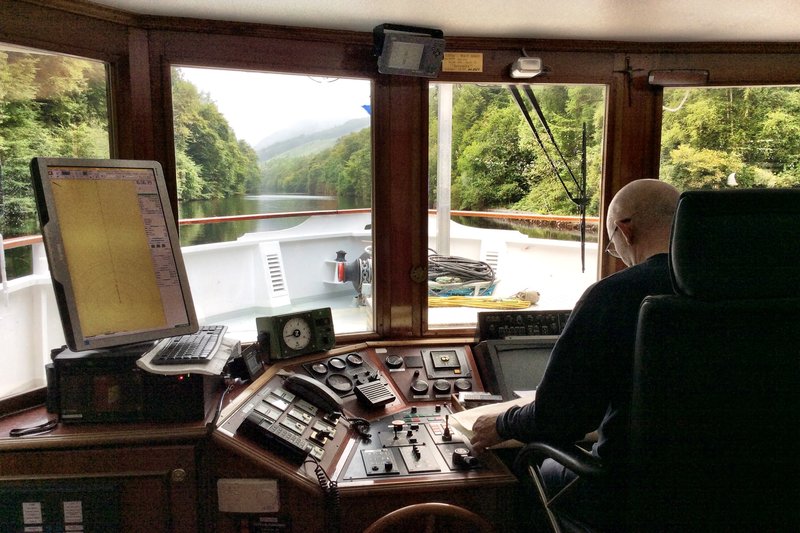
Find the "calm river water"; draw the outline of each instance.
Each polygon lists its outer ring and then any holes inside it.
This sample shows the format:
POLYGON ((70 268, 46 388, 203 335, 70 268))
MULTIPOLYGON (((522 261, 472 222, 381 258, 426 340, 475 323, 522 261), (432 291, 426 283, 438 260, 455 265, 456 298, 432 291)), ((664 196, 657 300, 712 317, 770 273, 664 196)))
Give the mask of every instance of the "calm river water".
MULTIPOLYGON (((354 206, 343 206, 335 196, 274 195, 249 195, 213 200, 182 202, 179 207, 179 218, 183 219, 265 213, 341 209, 348 209, 354 206)), ((250 232, 284 229, 301 223, 306 217, 290 217, 286 218, 231 222, 197 225, 184 225, 180 227, 181 242, 183 246, 235 240, 243 234, 250 232)))
MULTIPOLYGON (((179 207, 179 215, 182 219, 265 213, 343 209, 350 209, 363 206, 350 205, 332 196, 280 195, 247 195, 222 199, 182 202, 179 207)), ((180 227, 181 241, 182 246, 235 240, 243 234, 250 232, 284 229, 301 223, 306 217, 292 217, 286 218, 196 225, 184 225, 180 227)), ((458 222, 469 226, 508 229, 515 229, 531 237, 567 240, 580 240, 577 232, 554 228, 539 228, 510 221, 463 217, 453 217, 458 222)), ((588 240, 596 242, 596 226, 589 230, 588 240)))

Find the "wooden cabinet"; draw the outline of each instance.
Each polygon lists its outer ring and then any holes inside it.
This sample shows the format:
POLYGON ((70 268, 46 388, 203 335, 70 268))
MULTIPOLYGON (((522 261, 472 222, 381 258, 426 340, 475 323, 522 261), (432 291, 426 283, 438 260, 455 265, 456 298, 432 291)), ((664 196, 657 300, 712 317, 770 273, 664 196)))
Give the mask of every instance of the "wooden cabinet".
POLYGON ((57 493, 67 487, 79 487, 82 482, 91 487, 92 482, 107 481, 109 502, 118 502, 119 515, 116 520, 121 531, 149 533, 198 531, 198 490, 195 446, 189 445, 142 447, 110 447, 75 450, 37 450, 0 453, 0 486, 9 485, 42 492, 44 498, 49 493, 57 493))
MULTIPOLYGON (((200 495, 202 450, 207 438, 206 421, 169 424, 136 423, 59 425, 52 433, 14 438, 9 436, 11 428, 34 426, 49 417, 42 407, 0 419, 0 494, 33 493, 46 503, 66 492, 80 501, 82 487, 91 487, 98 499, 107 498, 107 508, 119 510, 112 524, 127 533, 184 533, 204 530, 200 520, 203 499, 200 495)), ((0 515, 9 512, 8 506, 0 505, 0 515)), ((86 505, 83 513, 92 514, 91 506, 86 505)))

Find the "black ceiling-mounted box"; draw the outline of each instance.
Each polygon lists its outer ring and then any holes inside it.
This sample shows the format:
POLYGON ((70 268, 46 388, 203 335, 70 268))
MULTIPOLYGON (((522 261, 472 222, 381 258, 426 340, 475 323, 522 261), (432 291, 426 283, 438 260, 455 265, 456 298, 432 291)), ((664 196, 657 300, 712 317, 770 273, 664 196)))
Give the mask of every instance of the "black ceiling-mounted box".
POLYGON ((383 74, 391 74, 424 77, 435 77, 440 73, 445 44, 442 30, 392 24, 381 24, 373 29, 374 43, 374 53, 378 58, 378 71, 383 74))

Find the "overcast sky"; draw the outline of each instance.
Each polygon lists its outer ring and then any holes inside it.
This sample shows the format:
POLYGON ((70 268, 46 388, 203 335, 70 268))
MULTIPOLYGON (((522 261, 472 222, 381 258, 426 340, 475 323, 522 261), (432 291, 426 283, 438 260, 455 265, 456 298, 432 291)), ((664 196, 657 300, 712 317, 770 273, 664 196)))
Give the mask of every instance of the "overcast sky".
POLYGON ((263 139, 269 135, 310 119, 331 125, 355 118, 363 118, 368 116, 362 106, 370 104, 370 84, 368 80, 357 80, 210 69, 180 67, 185 79, 193 83, 201 92, 208 93, 235 132, 238 138, 246 141, 254 147, 263 139))

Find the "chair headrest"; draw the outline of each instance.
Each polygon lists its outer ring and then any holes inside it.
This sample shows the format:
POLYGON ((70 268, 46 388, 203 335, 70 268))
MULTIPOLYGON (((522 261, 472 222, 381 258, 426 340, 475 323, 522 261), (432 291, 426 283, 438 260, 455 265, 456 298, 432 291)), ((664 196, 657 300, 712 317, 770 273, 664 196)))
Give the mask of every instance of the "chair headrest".
POLYGON ((788 298, 800 296, 800 189, 752 189, 723 191, 689 191, 681 195, 673 224, 670 251, 670 267, 673 285, 677 293, 705 300, 788 298))

